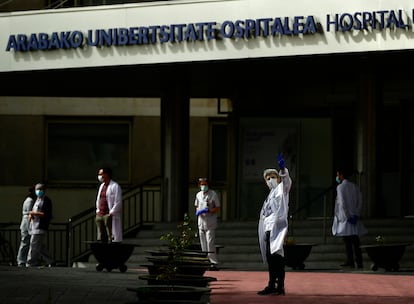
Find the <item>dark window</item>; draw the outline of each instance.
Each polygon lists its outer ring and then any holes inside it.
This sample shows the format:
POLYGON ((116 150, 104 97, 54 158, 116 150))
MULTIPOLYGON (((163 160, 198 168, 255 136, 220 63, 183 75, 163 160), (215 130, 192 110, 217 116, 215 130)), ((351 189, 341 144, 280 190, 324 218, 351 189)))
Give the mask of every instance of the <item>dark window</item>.
POLYGON ((114 180, 125 182, 129 181, 129 171, 130 155, 129 151, 130 143, 130 121, 70 121, 60 120, 60 121, 47 121, 47 151, 46 164, 47 180, 50 182, 91 182, 96 180, 98 169, 104 166, 108 166, 112 168, 114 175, 114 180))
POLYGON ((211 139, 212 139, 211 152, 211 179, 216 182, 222 183, 226 181, 227 175, 227 149, 228 145, 227 130, 227 125, 222 123, 213 123, 211 130, 212 134, 211 139))

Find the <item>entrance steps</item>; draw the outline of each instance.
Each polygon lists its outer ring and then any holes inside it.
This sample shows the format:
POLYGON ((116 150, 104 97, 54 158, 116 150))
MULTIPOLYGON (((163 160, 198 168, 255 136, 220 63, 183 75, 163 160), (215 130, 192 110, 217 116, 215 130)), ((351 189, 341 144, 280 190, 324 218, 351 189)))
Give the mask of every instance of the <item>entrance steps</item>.
MULTIPOLYGON (((257 233, 257 221, 246 221, 244 222, 220 222, 216 231, 216 244, 223 246, 218 253, 221 269, 266 271, 266 266, 262 261, 259 249, 257 233)), ((305 270, 336 270, 340 269, 339 265, 343 263, 345 259, 343 240, 339 237, 333 237, 331 233, 331 226, 332 220, 314 219, 298 220, 289 225, 289 236, 294 238, 297 243, 308 243, 315 244, 305 262, 305 270)), ((361 237, 361 245, 375 244, 375 237, 379 235, 384 237, 386 243, 411 243, 412 245, 406 247, 405 253, 400 261, 400 269, 414 269, 414 219, 409 218, 405 219, 371 219, 362 221, 368 230, 368 234, 361 237)), ((146 257, 150 255, 146 251, 166 247, 159 237, 165 233, 176 230, 176 223, 157 223, 143 227, 135 238, 123 240, 126 242, 133 243, 137 245, 127 263, 129 268, 139 267, 143 264, 148 264, 146 257)), ((370 270, 372 262, 363 249, 364 270, 370 270)))

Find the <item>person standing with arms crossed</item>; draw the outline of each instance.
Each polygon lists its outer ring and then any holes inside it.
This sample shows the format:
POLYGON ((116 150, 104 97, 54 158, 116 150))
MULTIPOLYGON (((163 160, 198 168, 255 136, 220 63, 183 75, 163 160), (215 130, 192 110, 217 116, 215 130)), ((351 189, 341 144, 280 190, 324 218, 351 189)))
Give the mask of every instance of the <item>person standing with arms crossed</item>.
POLYGON ((337 193, 335 203, 334 218, 332 228, 333 235, 342 237, 345 245, 346 261, 340 266, 343 267, 355 268, 355 261, 357 268, 363 269, 362 251, 360 247, 360 240, 359 236, 367 233, 367 229, 363 225, 360 220, 360 216, 362 205, 361 193, 357 185, 348 180, 348 174, 342 169, 338 169, 336 173, 336 180, 338 184, 336 189, 337 193))
POLYGON ((37 197, 35 201, 32 209, 29 213, 29 229, 31 237, 30 240, 30 244, 26 266, 31 267, 41 266, 41 258, 50 267, 55 265, 54 259, 50 256, 45 243, 48 229, 52 216, 52 202, 50 198, 45 195, 45 184, 38 183, 35 187, 35 193, 37 197))
POLYGON ((262 290, 256 293, 260 295, 285 295, 285 273, 284 250, 283 245, 288 232, 289 193, 291 188, 292 182, 288 170, 285 166, 284 160, 281 154, 278 155, 279 172, 273 168, 264 170, 263 177, 270 191, 266 199, 263 204, 260 214, 258 228, 259 243, 262 256, 263 262, 268 264, 268 272, 269 276, 268 285, 262 290))
POLYGON ((209 189, 207 178, 199 178, 199 183, 200 191, 196 195, 195 201, 196 215, 198 218, 199 237, 202 251, 208 252, 208 257, 212 265, 209 270, 218 270, 217 264, 219 263, 217 257, 215 243, 215 230, 217 227, 217 213, 220 209, 220 201, 217 194, 213 189, 209 189))
POLYGON ((20 226, 21 238, 20 244, 17 256, 17 263, 18 267, 26 267, 28 253, 30 246, 29 222, 29 214, 32 208, 37 197, 35 193, 35 186, 31 186, 28 190, 28 194, 23 203, 22 208, 22 217, 20 226))
POLYGON ((97 229, 97 240, 106 243, 116 243, 122 242, 123 238, 122 223, 122 190, 119 184, 112 179, 112 170, 106 167, 98 170, 98 179, 101 184, 98 190, 96 202, 96 218, 95 218, 97 229))

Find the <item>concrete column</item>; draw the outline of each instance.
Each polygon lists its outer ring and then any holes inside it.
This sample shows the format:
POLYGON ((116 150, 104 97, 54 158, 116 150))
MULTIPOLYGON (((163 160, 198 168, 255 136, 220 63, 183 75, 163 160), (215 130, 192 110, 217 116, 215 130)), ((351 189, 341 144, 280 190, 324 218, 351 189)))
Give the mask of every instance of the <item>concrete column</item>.
POLYGON ((380 180, 381 173, 377 165, 379 157, 378 140, 378 126, 380 125, 378 121, 379 116, 379 111, 382 100, 381 99, 380 86, 375 75, 371 74, 363 74, 360 76, 359 89, 359 115, 357 121, 357 168, 359 175, 359 183, 362 191, 364 206, 363 215, 367 217, 373 217, 381 213, 382 205, 378 200, 377 191, 380 180))
POLYGON ((177 78, 167 85, 161 98, 161 116, 162 134, 161 138, 163 179, 163 220, 168 221, 179 221, 183 219, 185 213, 188 209, 189 150, 189 100, 188 93, 184 87, 185 81, 177 76, 177 78))

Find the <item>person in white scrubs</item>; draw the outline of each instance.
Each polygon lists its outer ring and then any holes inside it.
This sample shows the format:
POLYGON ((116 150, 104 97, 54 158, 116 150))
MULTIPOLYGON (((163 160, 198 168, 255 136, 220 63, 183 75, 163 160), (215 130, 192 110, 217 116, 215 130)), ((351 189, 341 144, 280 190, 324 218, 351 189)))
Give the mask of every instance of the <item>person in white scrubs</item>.
POLYGON ((196 209, 196 214, 198 223, 199 237, 201 248, 203 252, 208 252, 208 257, 212 265, 211 264, 210 270, 219 270, 218 266, 219 262, 217 256, 215 242, 215 231, 217 227, 217 214, 221 207, 219 198, 216 192, 210 188, 206 178, 199 178, 199 183, 200 191, 196 195, 194 205, 196 209))

